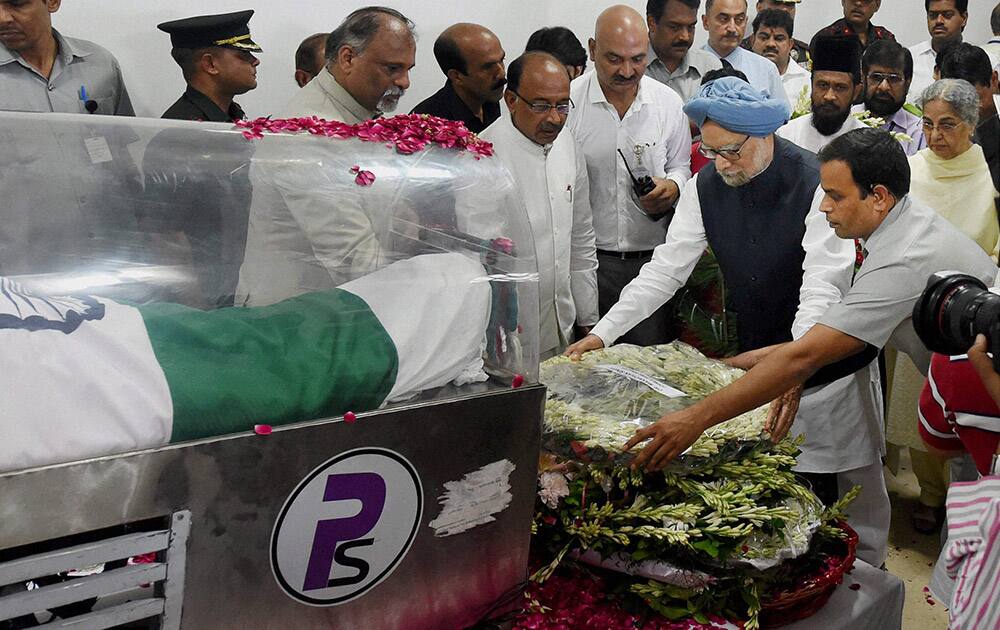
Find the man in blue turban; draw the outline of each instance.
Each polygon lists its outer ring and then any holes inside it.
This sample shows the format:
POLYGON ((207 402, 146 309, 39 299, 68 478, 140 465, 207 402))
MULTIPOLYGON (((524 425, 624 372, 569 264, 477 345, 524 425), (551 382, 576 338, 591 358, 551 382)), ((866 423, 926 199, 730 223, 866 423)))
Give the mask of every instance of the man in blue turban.
MULTIPOLYGON (((707 83, 683 110, 702 129, 701 153, 712 161, 685 185, 663 244, 657 247, 651 260, 622 292, 618 302, 593 329, 591 334, 565 351, 571 357, 608 345, 674 295, 684 285, 706 247, 712 247, 724 278, 727 310, 736 314, 739 355, 728 361, 747 370, 773 347, 803 335, 850 287, 855 259, 853 242, 837 238, 819 208, 823 198, 817 156, 773 134, 790 118, 787 103, 766 97, 738 77, 726 76, 707 83)), ((823 369, 803 385, 794 388, 774 401, 767 425, 777 440, 788 431, 806 436, 797 470, 810 476, 820 498, 829 504, 856 485, 862 485, 862 495, 852 507, 852 525, 860 534, 859 557, 877 567, 885 561, 890 509, 881 466, 881 407, 877 366, 870 365, 877 352, 872 349, 823 369)))

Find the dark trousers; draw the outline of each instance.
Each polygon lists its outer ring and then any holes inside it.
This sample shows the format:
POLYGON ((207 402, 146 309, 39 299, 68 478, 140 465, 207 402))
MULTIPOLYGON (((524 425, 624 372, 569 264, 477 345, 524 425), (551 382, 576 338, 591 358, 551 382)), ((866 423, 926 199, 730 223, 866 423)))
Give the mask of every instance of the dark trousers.
MULTIPOLYGON (((651 259, 651 255, 640 258, 623 260, 617 256, 599 254, 597 276, 599 296, 599 313, 603 317, 619 299, 621 292, 628 283, 637 276, 642 266, 651 259)), ((620 343, 627 343, 644 346, 668 343, 676 339, 680 333, 676 313, 676 308, 673 298, 616 341, 620 343)))
POLYGON ((837 473, 797 473, 809 482, 813 491, 820 500, 825 506, 830 507, 839 500, 839 486, 837 473))

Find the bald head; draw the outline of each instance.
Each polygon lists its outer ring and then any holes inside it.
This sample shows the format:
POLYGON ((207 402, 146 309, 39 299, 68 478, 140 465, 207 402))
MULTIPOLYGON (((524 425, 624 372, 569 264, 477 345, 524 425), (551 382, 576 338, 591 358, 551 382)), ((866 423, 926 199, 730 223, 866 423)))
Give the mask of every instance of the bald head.
POLYGON ((570 80, 566 67, 551 54, 539 51, 525 53, 510 64, 508 88, 503 97, 511 114, 512 123, 523 135, 537 144, 544 145, 554 142, 566 122, 570 100, 570 80))
POLYGON ((494 33, 481 25, 469 23, 458 23, 447 28, 439 35, 434 45, 434 53, 439 66, 461 96, 476 103, 495 102, 500 99, 505 81, 504 61, 505 53, 498 39, 494 33))
POLYGON ((648 38, 648 29, 645 20, 642 15, 632 8, 625 5, 614 5, 604 10, 598 17, 595 24, 595 38, 599 41, 606 38, 637 37, 641 38, 644 36, 648 38))
POLYGON ((648 29, 645 18, 632 8, 622 5, 615 5, 602 12, 596 21, 594 38, 589 41, 590 55, 595 64, 595 69, 599 82, 607 97, 634 98, 639 82, 645 71, 649 44, 648 29))

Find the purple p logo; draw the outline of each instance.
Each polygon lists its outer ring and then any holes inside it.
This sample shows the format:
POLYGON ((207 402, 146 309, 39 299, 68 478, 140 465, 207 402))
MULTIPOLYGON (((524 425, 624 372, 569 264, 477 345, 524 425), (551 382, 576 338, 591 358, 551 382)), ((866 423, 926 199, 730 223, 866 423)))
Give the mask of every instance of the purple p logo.
POLYGON ((292 597, 310 605, 335 605, 355 599, 387 577, 405 556, 413 540, 422 515, 422 488, 416 472, 407 460, 396 452, 377 448, 363 448, 339 455, 315 470, 301 482, 285 503, 276 522, 271 543, 272 568, 279 585, 292 597))
POLYGON ((346 553, 349 548, 372 545, 373 539, 361 539, 377 525, 382 513, 386 496, 386 484, 379 475, 372 473, 329 474, 323 499, 325 502, 353 499, 361 501, 361 511, 353 517, 323 520, 317 524, 311 553, 302 590, 307 591, 355 583, 363 580, 369 572, 369 565, 363 560, 348 557, 346 553), (355 577, 328 578, 335 559, 338 564, 357 567, 358 573, 355 577))

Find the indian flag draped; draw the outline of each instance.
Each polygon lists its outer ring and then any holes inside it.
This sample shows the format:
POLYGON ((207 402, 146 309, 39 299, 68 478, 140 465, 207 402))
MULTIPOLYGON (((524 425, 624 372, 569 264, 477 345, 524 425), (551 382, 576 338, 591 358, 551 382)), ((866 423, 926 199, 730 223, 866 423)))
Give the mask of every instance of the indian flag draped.
POLYGON ((481 356, 490 312, 491 288, 482 264, 461 254, 433 254, 402 261, 332 290, 301 295, 270 306, 202 311, 170 303, 135 307, 96 297, 57 297, 37 295, 2 277, 0 283, 0 472, 77 460, 248 430, 255 424, 277 425, 371 409, 453 381, 485 380, 481 356))

